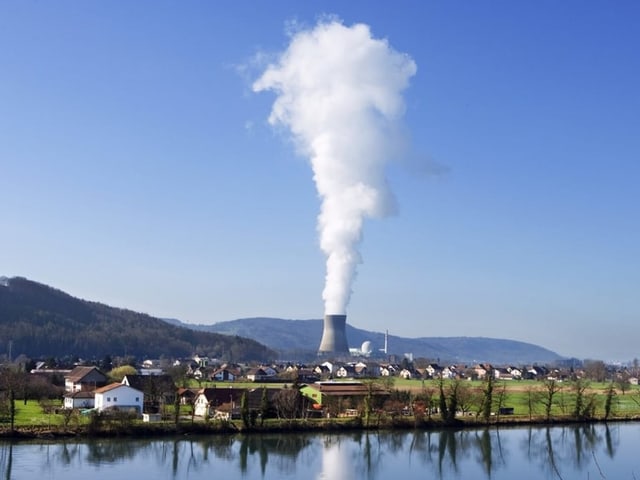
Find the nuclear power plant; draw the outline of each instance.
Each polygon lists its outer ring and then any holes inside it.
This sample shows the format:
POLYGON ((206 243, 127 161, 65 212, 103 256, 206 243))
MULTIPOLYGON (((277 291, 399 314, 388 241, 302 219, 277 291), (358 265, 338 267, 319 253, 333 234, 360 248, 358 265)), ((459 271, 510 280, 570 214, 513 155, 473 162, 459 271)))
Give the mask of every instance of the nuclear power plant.
POLYGON ((324 324, 323 333, 318 353, 318 355, 337 354, 349 354, 349 350, 346 335, 346 315, 342 314, 326 314, 324 317, 324 324))

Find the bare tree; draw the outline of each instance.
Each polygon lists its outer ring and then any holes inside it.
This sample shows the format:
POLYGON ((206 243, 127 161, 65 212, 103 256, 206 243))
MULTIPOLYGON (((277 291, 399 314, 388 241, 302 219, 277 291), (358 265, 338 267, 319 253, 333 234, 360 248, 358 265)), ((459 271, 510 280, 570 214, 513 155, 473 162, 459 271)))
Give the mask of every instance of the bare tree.
POLYGON ((606 380, 607 375, 607 371, 606 366, 604 362, 600 360, 587 360, 584 364, 585 377, 593 381, 602 382, 606 380))
POLYGON ((626 370, 625 370, 619 374, 616 379, 616 383, 618 388, 622 393, 622 395, 626 395, 624 394, 631 389, 630 377, 631 377, 630 373, 626 370))
POLYGON ((546 420, 549 421, 551 417, 551 411, 554 404, 554 398, 558 392, 560 392, 562 388, 556 380, 546 380, 544 383, 544 389, 543 394, 541 397, 541 402, 544 406, 545 416, 546 420))
POLYGON ((455 389, 457 397, 457 406, 459 411, 464 415, 468 413, 471 409, 477 402, 477 396, 472 388, 469 387, 469 385, 464 383, 460 380, 453 381, 458 384, 455 389))
POLYGON ((529 385, 526 390, 526 400, 529 417, 530 422, 536 409, 536 404, 540 401, 542 394, 539 390, 529 385))
POLYGON ((301 395, 298 389, 294 388, 283 388, 274 395, 273 402, 279 418, 290 420, 297 418, 299 416, 302 402, 301 395))
POLYGON ((610 384, 607 390, 604 409, 605 411, 605 421, 609 418, 612 412, 613 406, 613 402, 616 392, 614 385, 610 384))
POLYGON ((496 403, 497 421, 499 422, 501 413, 506 401, 507 391, 506 384, 502 383, 501 387, 496 391, 496 395, 494 397, 495 405, 496 403))

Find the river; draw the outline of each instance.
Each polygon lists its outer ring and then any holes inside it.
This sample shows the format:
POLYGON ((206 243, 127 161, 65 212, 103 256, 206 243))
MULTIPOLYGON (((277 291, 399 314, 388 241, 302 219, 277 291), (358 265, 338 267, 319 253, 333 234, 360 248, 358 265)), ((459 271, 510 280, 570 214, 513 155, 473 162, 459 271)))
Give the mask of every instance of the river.
POLYGON ((361 479, 497 479, 522 479, 593 480, 597 479, 640 480, 640 423, 616 423, 546 427, 532 427, 447 431, 405 431, 310 434, 225 435, 153 439, 72 440, 49 442, 0 442, 0 480, 170 479, 175 480, 226 479, 319 479, 338 480, 361 479))

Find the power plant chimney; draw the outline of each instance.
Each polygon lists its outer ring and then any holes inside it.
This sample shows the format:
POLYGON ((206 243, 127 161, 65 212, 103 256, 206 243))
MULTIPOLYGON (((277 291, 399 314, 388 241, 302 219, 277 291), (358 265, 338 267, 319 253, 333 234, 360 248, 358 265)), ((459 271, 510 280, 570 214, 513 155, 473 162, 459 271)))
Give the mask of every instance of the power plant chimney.
POLYGON ((324 326, 323 333, 318 353, 318 355, 335 354, 348 354, 349 352, 346 334, 346 314, 325 314, 324 319, 324 326))

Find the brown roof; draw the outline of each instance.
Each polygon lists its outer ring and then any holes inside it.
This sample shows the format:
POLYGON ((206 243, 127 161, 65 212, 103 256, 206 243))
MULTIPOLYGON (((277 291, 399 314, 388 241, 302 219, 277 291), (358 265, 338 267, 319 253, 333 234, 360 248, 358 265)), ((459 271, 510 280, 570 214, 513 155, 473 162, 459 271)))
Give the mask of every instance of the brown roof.
POLYGON ((76 391, 78 392, 64 394, 64 397, 69 398, 94 398, 95 392, 93 391, 76 391))
POLYGON ((77 383, 81 381, 85 377, 94 371, 96 371, 100 374, 106 377, 97 367, 93 366, 76 366, 67 376, 66 374, 65 379, 71 380, 72 382, 77 383))
POLYGON ((133 388, 121 383, 112 383, 110 384, 105 386, 97 389, 96 388, 95 393, 105 393, 109 391, 114 390, 120 387, 133 388))
POLYGON ((186 388, 182 387, 177 390, 178 396, 183 397, 181 396, 189 397, 193 398, 194 397, 199 393, 200 389, 194 388, 186 388))
POLYGON ((176 390, 175 384, 171 376, 167 375, 126 375, 121 383, 125 384, 125 378, 130 387, 131 387, 144 392, 149 392, 153 391, 165 393, 170 392, 173 394, 176 390))

